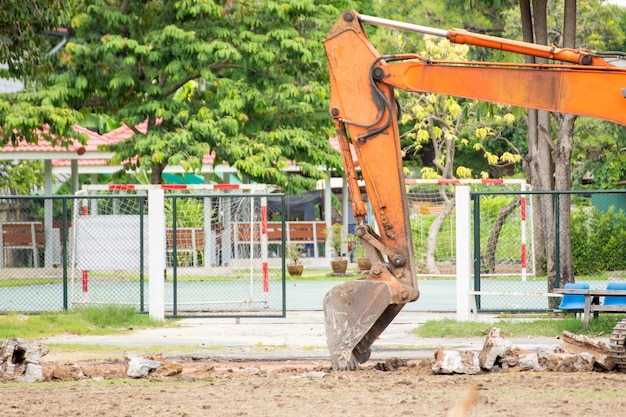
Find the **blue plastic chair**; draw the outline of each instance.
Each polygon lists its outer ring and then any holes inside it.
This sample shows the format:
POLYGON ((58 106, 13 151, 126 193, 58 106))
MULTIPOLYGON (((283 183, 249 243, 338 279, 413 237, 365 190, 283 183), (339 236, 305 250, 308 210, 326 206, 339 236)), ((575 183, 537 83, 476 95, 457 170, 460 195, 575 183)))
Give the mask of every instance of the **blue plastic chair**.
MULTIPOLYGON (((626 296, 611 296, 609 297, 604 297, 604 305, 626 305, 626 296)), ((626 282, 608 282, 607 285, 607 290, 626 290, 626 282)))
MULTIPOLYGON (((564 294, 562 298, 561 303, 558 308, 559 310, 580 311, 584 310, 585 300, 585 295, 564 294)), ((564 285, 564 289, 589 289, 589 283, 567 283, 564 285)))

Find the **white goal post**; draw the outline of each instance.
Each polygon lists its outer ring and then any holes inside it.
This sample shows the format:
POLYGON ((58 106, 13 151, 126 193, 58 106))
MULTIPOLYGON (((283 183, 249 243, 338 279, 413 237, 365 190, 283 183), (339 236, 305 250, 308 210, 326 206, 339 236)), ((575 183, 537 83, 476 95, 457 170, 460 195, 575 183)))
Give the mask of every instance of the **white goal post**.
POLYGON ((475 318, 477 313, 475 299, 477 295, 514 296, 540 295, 540 292, 525 291, 526 285, 519 285, 520 291, 499 290, 488 292, 474 290, 475 264, 475 242, 479 242, 481 277, 511 280, 526 284, 527 277, 534 274, 534 263, 527 260, 534 258, 532 240, 533 233, 531 200, 522 193, 531 189, 523 179, 451 180, 434 179, 430 180, 406 179, 407 195, 418 264, 419 276, 436 276, 447 275, 456 277, 456 303, 457 319, 464 322, 475 318), (479 215, 480 229, 475 230, 473 213, 479 215), (423 259, 420 266, 419 256, 427 257, 426 250, 430 251, 431 260, 423 259), (480 198, 471 199, 471 191, 481 192, 480 198), (438 228, 430 227, 438 221, 438 228))
MULTIPOLYGON (((152 185, 110 184, 106 185, 86 185, 76 194, 79 198, 74 206, 72 225, 72 270, 70 291, 76 293, 70 296, 77 302, 94 303, 89 298, 89 271, 101 271, 106 274, 113 270, 141 270, 140 259, 144 258, 148 274, 148 302, 150 316, 156 319, 163 319, 166 311, 164 273, 167 269, 170 236, 167 225, 165 209, 167 193, 187 193, 201 197, 202 203, 198 213, 194 213, 204 224, 194 229, 181 227, 180 231, 200 232, 202 249, 186 248, 192 267, 216 268, 215 250, 225 249, 219 255, 219 264, 235 268, 240 273, 249 268, 250 293, 247 299, 249 303, 267 303, 269 261, 267 232, 268 210, 265 184, 172 184, 152 185), (227 207, 220 211, 227 214, 216 213, 211 207, 211 199, 228 194, 261 195, 257 198, 245 199, 250 202, 247 207, 239 207, 235 218, 231 215, 229 199, 227 207), (139 218, 138 198, 123 198, 138 195, 147 196, 147 216, 139 218), (223 215, 220 227, 225 228, 217 243, 212 219, 218 215, 223 215), (238 229, 247 230, 249 242, 232 242, 232 236, 237 236, 238 229), (262 299, 256 300, 259 291, 251 286, 257 284, 260 274, 263 290, 262 299), (232 244, 248 245, 248 250, 232 252, 232 244), (144 241, 143 254, 138 250, 140 241, 144 241), (112 194, 117 198, 103 199, 112 194), (92 196, 104 196, 101 200, 92 196)), ((174 243, 181 238, 177 235, 174 243)), ((227 301, 216 301, 223 304, 227 301)))

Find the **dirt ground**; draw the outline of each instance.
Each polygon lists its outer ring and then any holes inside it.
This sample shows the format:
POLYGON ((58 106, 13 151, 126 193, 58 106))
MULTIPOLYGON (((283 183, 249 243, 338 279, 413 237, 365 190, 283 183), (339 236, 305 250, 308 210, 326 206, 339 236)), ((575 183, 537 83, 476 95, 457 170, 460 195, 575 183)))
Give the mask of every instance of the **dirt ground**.
POLYGON ((0 415, 5 416, 221 416, 287 417, 300 416, 444 416, 472 385, 478 387, 478 398, 469 415, 476 417, 506 416, 515 417, 559 416, 582 417, 601 413, 605 416, 622 416, 626 407, 626 374, 617 372, 563 373, 529 372, 488 373, 477 375, 433 375, 431 371, 432 360, 395 361, 391 367, 384 363, 368 362, 353 372, 334 372, 328 362, 308 360, 288 361, 222 361, 181 357, 165 361, 167 365, 141 379, 131 379, 126 374, 126 361, 85 361, 78 364, 71 361, 43 364, 46 382, 26 383, 0 382, 0 415))

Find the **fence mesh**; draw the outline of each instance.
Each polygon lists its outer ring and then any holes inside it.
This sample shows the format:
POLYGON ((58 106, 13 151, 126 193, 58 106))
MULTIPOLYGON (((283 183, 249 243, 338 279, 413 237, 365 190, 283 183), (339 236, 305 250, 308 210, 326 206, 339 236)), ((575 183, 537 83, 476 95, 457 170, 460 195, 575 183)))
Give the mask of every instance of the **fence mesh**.
POLYGON ((186 196, 173 196, 166 205, 172 204, 171 216, 167 215, 166 222, 171 233, 167 238, 168 268, 175 283, 176 293, 172 293, 172 299, 165 302, 178 310, 176 315, 195 314, 229 315, 236 311, 238 315, 271 314, 283 314, 284 300, 284 277, 280 252, 275 247, 282 247, 282 237, 270 242, 267 233, 267 215, 277 207, 268 207, 268 196, 251 195, 190 197, 186 196))
MULTIPOLYGON (((118 190, 95 195, 40 197, 0 197, 0 312, 33 312, 60 311, 86 305, 116 304, 131 305, 144 312, 148 305, 147 252, 151 231, 146 227, 150 209, 145 193, 118 190)), ((284 197, 266 196, 267 242, 262 241, 262 195, 172 191, 166 194, 166 268, 163 275, 166 291, 167 315, 179 316, 190 315, 273 315, 281 313, 284 307, 285 289, 282 254, 283 242, 294 241, 309 246, 310 256, 323 256, 323 222, 283 221, 284 197), (267 272, 262 267, 266 258, 267 272)), ((495 274, 489 273, 485 250, 503 209, 519 195, 502 196, 495 192, 480 196, 480 275, 479 290, 495 295, 480 295, 480 309, 484 311, 535 311, 548 309, 547 297, 519 295, 523 293, 541 293, 547 290, 546 276, 532 274, 532 231, 526 229, 528 275, 524 280, 521 270, 522 255, 520 229, 521 205, 509 213, 500 230, 495 253, 495 274), (515 267, 503 267, 508 259, 516 260, 515 267), (507 250, 505 245, 507 241, 514 242, 507 250)), ((626 191, 572 191, 572 244, 576 281, 590 283, 591 288, 606 288, 607 281, 626 280, 626 191)), ((428 232, 438 213, 422 208, 442 205, 433 198, 440 190, 436 186, 429 196, 410 185, 411 219, 418 257, 428 242, 428 232)), ((437 237, 436 266, 454 274, 454 239, 454 220, 445 216, 437 237)), ((427 276, 429 288, 449 288, 438 295, 423 293, 420 303, 434 303, 433 297, 441 297, 439 304, 454 305, 454 285, 449 285, 450 276, 427 276)), ((531 202, 536 196, 527 195, 527 228, 531 225, 531 202)), ((446 185, 446 195, 453 196, 454 191, 446 185)))
MULTIPOLYGON (((285 315, 284 268, 281 253, 282 227, 271 243, 267 238, 267 195, 259 193, 231 193, 203 191, 168 193, 165 198, 166 225, 164 230, 148 230, 149 205, 146 191, 140 190, 113 190, 56 198, 25 198, 0 201, 5 210, 2 220, 2 267, 0 271, 0 311, 36 312, 69 309, 84 306, 119 305, 132 306, 145 313, 149 305, 148 276, 149 243, 151 234, 164 232, 166 241, 166 268, 161 279, 165 280, 166 315, 178 316, 189 315, 268 316, 285 315), (269 246, 275 246, 270 256, 269 246)), ((273 195, 271 199, 279 205, 270 209, 281 214, 282 197, 273 195)))
MULTIPOLYGON (((429 277, 453 276, 456 272, 456 235, 454 195, 455 183, 420 180, 407 180, 408 195, 411 223, 418 268, 421 275, 429 277)), ((527 265, 526 254, 532 251, 532 210, 528 209, 531 201, 520 195, 492 195, 481 198, 479 207, 481 224, 480 233, 482 266, 484 275, 504 276, 509 275, 533 275, 532 265, 527 265)), ((513 191, 523 191, 529 188, 522 180, 502 181, 497 183, 473 180, 462 183, 470 186, 472 191, 490 192, 513 191)))
POLYGON ((15 197, 0 198, 0 225, 1 229, 0 250, 0 312, 18 311, 25 312, 58 311, 66 309, 67 298, 64 290, 63 257, 64 242, 67 242, 66 226, 63 221, 63 213, 67 214, 71 208, 71 199, 61 198, 15 197))
MULTIPOLYGON (((489 221, 490 217, 485 215, 485 202, 489 205, 504 198, 526 199, 538 206, 537 198, 544 194, 549 194, 555 206, 554 212, 558 212, 557 203, 567 194, 570 198, 570 207, 571 239, 567 243, 563 240, 558 222, 555 223, 556 239, 560 245, 570 244, 572 249, 575 282, 588 282, 591 289, 605 289, 609 281, 624 281, 626 277, 626 250, 622 250, 623 242, 626 237, 626 190, 602 191, 577 191, 551 192, 538 191, 520 195, 497 192, 476 192, 472 198, 480 200, 479 228, 481 233, 479 252, 473 248, 474 257, 480 259, 480 274, 474 273, 474 278, 479 275, 478 281, 474 280, 474 289, 482 293, 475 298, 480 311, 551 311, 553 307, 547 295, 548 283, 545 273, 528 275, 512 273, 499 276, 492 274, 485 255, 491 243, 495 223, 489 221), (620 259, 624 261, 614 263, 611 261, 620 259), (488 233, 490 238, 484 238, 488 233)), ((543 263, 546 256, 531 249, 533 229, 529 227, 528 250, 521 253, 526 256, 529 270, 535 265, 543 263)), ((559 269, 556 273, 557 288, 562 286, 559 269)), ((532 219, 532 211, 529 204, 526 208, 527 217, 532 219)), ((535 218, 534 227, 541 228, 541 220, 535 218)), ((507 233, 504 226, 500 232, 501 236, 507 233)))

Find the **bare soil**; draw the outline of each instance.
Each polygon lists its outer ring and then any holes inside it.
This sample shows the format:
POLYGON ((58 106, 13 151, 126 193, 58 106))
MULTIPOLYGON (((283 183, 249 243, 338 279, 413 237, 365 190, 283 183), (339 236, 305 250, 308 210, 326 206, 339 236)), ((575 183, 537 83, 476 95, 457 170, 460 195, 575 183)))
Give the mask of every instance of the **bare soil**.
POLYGON ((477 375, 433 375, 431 371, 432 360, 398 361, 392 366, 382 363, 369 362, 354 372, 333 372, 328 362, 307 360, 289 361, 223 361, 180 357, 166 360, 167 365, 141 379, 131 379, 126 374, 126 361, 97 361, 44 363, 44 373, 47 381, 29 384, 8 382, 0 383, 0 416, 221 416, 287 417, 303 416, 445 416, 448 409, 459 401, 469 386, 478 386, 478 398, 468 416, 483 417, 499 416, 522 417, 554 416, 586 417, 590 415, 621 416, 626 408, 626 374, 616 372, 564 373, 529 372, 488 373, 477 375))

